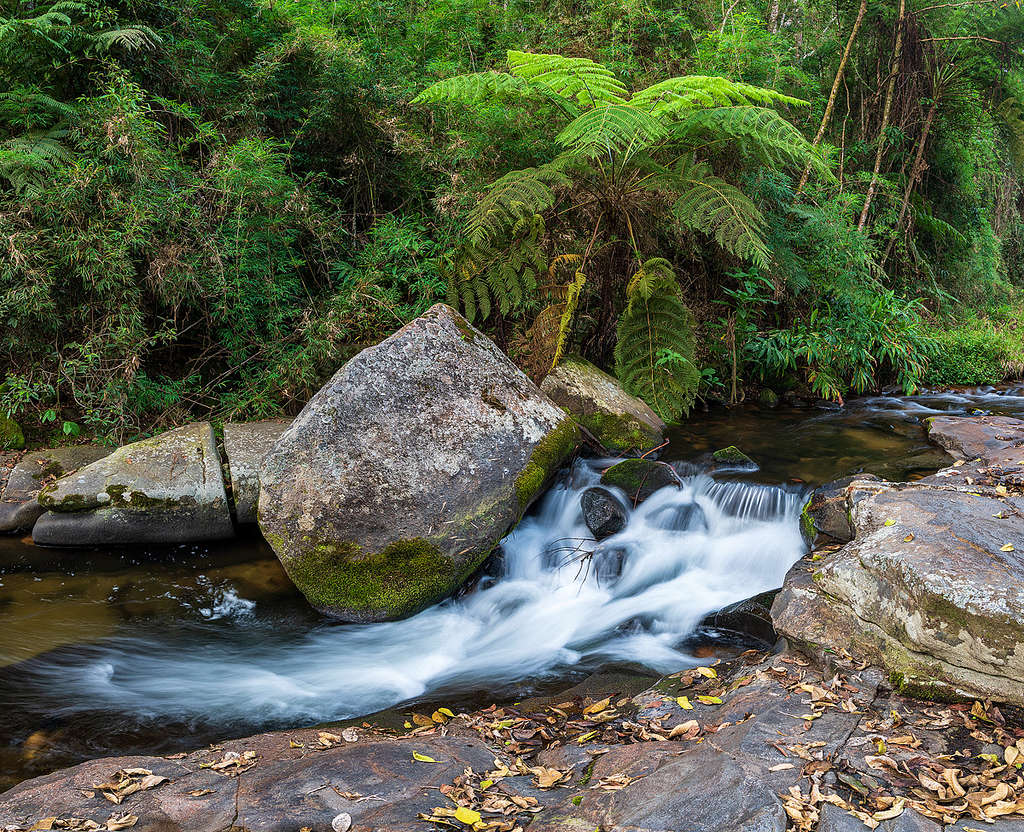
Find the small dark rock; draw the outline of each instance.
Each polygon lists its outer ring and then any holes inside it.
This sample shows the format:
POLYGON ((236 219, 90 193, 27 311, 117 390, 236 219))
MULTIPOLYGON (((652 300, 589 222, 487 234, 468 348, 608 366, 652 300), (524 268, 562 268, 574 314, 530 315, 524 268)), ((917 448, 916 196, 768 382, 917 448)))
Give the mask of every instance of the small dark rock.
POLYGON ((599 487, 591 487, 584 492, 581 499, 584 522, 597 540, 601 540, 617 533, 626 525, 627 519, 626 509, 612 492, 605 488, 599 487))
POLYGON ((672 486, 680 489, 682 483, 675 471, 667 464, 644 459, 627 459, 609 468, 601 478, 601 483, 622 489, 635 506, 662 488, 672 486))

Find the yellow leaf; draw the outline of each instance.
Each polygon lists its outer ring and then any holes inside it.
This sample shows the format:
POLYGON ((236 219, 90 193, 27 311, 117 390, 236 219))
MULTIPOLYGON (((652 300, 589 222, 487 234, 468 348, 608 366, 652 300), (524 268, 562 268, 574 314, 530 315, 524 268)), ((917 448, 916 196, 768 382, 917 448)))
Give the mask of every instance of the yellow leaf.
POLYGON ((1000 496, 1008 496, 1008 491, 1006 485, 998 485, 995 489, 996 493, 1000 496))
POLYGON ((417 725, 421 727, 432 727, 435 723, 431 718, 421 714, 415 713, 412 716, 412 721, 417 725))
POLYGON ((610 697, 594 703, 584 708, 582 713, 585 715, 595 714, 607 709, 610 703, 610 697))
POLYGON ((437 710, 432 713, 431 718, 432 722, 442 724, 447 721, 448 717, 437 710))
POLYGON ((687 696, 678 697, 676 701, 679 707, 685 710, 692 710, 693 706, 689 700, 687 696))
POLYGON ((914 536, 911 532, 910 534, 908 534, 903 538, 904 542, 910 542, 914 540, 914 536))
POLYGON ((697 697, 700 702, 707 705, 713 705, 722 704, 722 700, 718 697, 714 696, 707 696, 701 695, 697 697))
POLYGON ((455 714, 449 709, 445 707, 442 707, 437 709, 438 712, 450 718, 454 718, 455 714))
POLYGON ((493 785, 494 781, 490 779, 485 779, 480 782, 479 786, 479 790, 484 791, 488 788, 493 785))
POLYGON ((405 721, 404 724, 404 728, 406 729, 410 729, 414 726, 409 721, 405 721))
POLYGON ((289 744, 290 748, 302 748, 305 746, 301 743, 297 742, 291 739, 289 744))
POLYGON ((893 526, 896 524, 896 520, 893 518, 889 518, 884 521, 884 526, 889 527, 893 526))
POLYGON ((1011 544, 1006 544, 1000 547, 1000 551, 1007 552, 1015 551, 1015 547, 1011 544))
POLYGON ((713 668, 707 667, 697 667, 693 669, 699 674, 708 678, 714 678, 718 676, 717 672, 713 668))
POLYGON ((426 755, 417 752, 413 752, 412 756, 415 761, 423 762, 428 763, 436 763, 436 760, 426 755))
POLYGON ((471 826, 476 823, 480 822, 481 816, 479 812, 460 806, 455 811, 454 815, 455 819, 467 825, 471 826))

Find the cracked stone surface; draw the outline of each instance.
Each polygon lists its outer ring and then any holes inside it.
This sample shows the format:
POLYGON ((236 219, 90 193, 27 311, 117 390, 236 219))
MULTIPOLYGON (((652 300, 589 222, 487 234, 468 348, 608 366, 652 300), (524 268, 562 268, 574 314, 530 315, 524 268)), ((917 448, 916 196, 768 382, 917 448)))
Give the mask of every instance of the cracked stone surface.
POLYGON ((975 696, 1024 705, 1024 459, 1024 422, 1007 417, 941 418, 930 420, 929 435, 959 460, 953 465, 917 482, 896 484, 857 480, 847 487, 847 503, 856 537, 843 548, 803 559, 792 569, 772 610, 777 631, 814 655, 841 651, 885 668, 897 684, 925 696, 975 696))

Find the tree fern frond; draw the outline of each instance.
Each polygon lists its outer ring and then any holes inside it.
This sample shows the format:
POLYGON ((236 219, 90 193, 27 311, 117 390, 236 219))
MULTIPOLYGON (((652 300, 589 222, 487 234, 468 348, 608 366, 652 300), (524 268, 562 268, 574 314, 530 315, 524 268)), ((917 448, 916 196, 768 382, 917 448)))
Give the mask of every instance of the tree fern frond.
POLYGON ((628 103, 644 109, 659 118, 674 116, 683 111, 704 108, 738 105, 783 103, 795 106, 807 106, 809 102, 781 94, 773 90, 733 81, 717 76, 695 76, 676 77, 664 80, 634 94, 628 103))
POLYGON ((475 104, 487 101, 506 99, 512 97, 529 95, 532 91, 530 85, 523 79, 508 73, 489 71, 456 76, 436 82, 425 89, 413 98, 411 103, 415 105, 428 104, 475 104))
POLYGON ((673 267, 666 258, 656 257, 648 260, 642 264, 634 274, 627 285, 626 292, 627 303, 636 298, 646 300, 651 298, 659 286, 665 285, 667 281, 675 281, 675 275, 673 267))
POLYGON ((819 175, 832 176, 820 152, 793 125, 774 110, 754 105, 740 105, 709 108, 686 113, 671 127, 672 137, 688 142, 691 146, 700 143, 711 146, 724 142, 775 167, 789 167, 801 169, 809 163, 819 175))
POLYGON ((574 278, 567 286, 563 310, 559 320, 559 324, 554 354, 551 363, 552 368, 560 361, 564 354, 581 293, 586 280, 585 274, 581 271, 577 271, 574 278))
POLYGON ((91 44, 99 51, 108 52, 115 48, 120 48, 130 52, 135 52, 155 47, 162 39, 148 26, 137 24, 131 26, 123 27, 94 34, 90 36, 91 44))
POLYGON ((581 155, 590 157, 629 150, 634 151, 648 147, 665 138, 668 133, 658 120, 642 110, 626 104, 609 104, 596 107, 585 112, 570 123, 556 137, 557 142, 581 155))
POLYGON ((653 190, 662 190, 676 197, 671 210, 674 219, 685 227, 712 237, 726 250, 761 267, 767 267, 771 257, 765 240, 766 222, 760 210, 740 189, 714 174, 708 164, 684 156, 673 170, 662 168, 645 181, 645 186, 653 190))
POLYGON ((510 232, 521 220, 534 217, 553 205, 555 197, 553 187, 569 184, 559 157, 550 163, 539 167, 510 172, 493 183, 469 216, 466 226, 466 235, 470 245, 479 247, 488 240, 510 232))
POLYGON ((72 162, 74 154, 60 140, 67 132, 63 130, 50 130, 45 132, 31 133, 0 142, 0 180, 6 180, 17 193, 31 195, 39 191, 59 164, 72 162))
POLYGON ((576 101, 581 107, 592 107, 603 104, 624 102, 628 94, 626 88, 607 67, 585 58, 565 57, 555 54, 531 53, 510 50, 507 54, 508 65, 512 74, 528 81, 532 84, 546 87, 557 96, 576 101))
POLYGON ((646 286, 650 293, 636 285, 625 310, 619 319, 614 357, 618 379, 628 391, 646 401, 657 414, 667 421, 674 421, 688 413, 695 399, 700 376, 695 360, 695 336, 692 316, 680 297, 676 281, 670 270, 667 275, 659 257, 646 262, 638 272, 652 275, 646 286))
POLYGON ((15 117, 24 118, 24 114, 29 111, 45 115, 51 120, 70 119, 75 115, 76 111, 72 105, 58 100, 38 89, 24 88, 16 88, 8 91, 0 92, 0 119, 13 121, 15 117))

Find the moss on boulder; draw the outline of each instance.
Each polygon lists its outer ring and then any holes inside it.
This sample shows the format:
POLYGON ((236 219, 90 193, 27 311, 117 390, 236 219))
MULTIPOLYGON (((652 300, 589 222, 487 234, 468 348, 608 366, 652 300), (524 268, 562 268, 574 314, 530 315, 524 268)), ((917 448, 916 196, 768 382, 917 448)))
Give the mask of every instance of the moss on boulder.
POLYGON ((614 465, 602 474, 601 484, 619 488, 625 493, 632 503, 637 504, 646 499, 657 490, 666 487, 681 487, 680 478, 668 464, 646 459, 628 459, 614 465))

